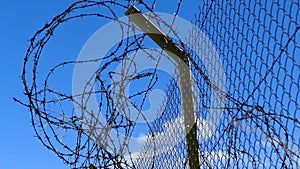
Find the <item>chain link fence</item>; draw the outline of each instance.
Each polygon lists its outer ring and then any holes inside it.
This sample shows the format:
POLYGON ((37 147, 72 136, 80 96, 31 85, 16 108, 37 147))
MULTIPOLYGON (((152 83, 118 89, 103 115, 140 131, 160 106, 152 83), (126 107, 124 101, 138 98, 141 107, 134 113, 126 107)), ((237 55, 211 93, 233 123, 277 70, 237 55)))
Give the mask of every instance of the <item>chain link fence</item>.
MULTIPOLYGON (((300 168, 299 132, 300 106, 299 84, 300 80, 300 30, 300 5, 299 1, 235 1, 207 1, 201 8, 195 23, 210 39, 217 51, 224 67, 227 80, 227 91, 216 91, 220 94, 226 96, 226 104, 222 107, 214 107, 211 101, 211 90, 215 90, 208 80, 204 65, 211 64, 208 60, 199 60, 199 56, 195 56, 191 50, 190 54, 194 60, 191 67, 196 83, 193 89, 200 91, 195 94, 197 118, 200 164, 201 168, 300 168), (221 110, 220 117, 209 117, 212 110, 221 110), (216 121, 209 126, 204 119, 208 119, 216 121)), ((179 113, 181 108, 179 104, 181 96, 177 85, 171 81, 167 93, 167 106, 163 111, 163 115, 153 124, 154 132, 165 133, 163 138, 149 137, 143 152, 137 160, 138 168, 188 168, 186 146, 182 128, 183 122, 179 113), (160 154, 149 156, 154 149, 169 149, 160 154), (166 143, 173 143, 179 136, 183 140, 174 145, 166 143)), ((194 35, 191 39, 191 44, 197 38, 201 40, 200 36, 194 35)))

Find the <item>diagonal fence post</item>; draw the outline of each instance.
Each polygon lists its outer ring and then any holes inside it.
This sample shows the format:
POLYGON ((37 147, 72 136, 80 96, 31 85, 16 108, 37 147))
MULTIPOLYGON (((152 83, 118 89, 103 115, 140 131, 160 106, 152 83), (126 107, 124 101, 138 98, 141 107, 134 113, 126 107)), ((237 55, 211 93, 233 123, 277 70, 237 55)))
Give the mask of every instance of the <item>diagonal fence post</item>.
POLYGON ((197 136, 197 128, 195 115, 194 108, 194 100, 192 88, 192 79, 190 67, 190 56, 184 51, 157 27, 144 15, 134 6, 131 6, 125 13, 129 18, 132 21, 147 35, 159 46, 169 54, 178 64, 178 68, 180 76, 180 88, 182 100, 182 107, 184 115, 184 125, 186 136, 186 150, 187 150, 189 169, 199 169, 200 167, 199 148, 197 136))

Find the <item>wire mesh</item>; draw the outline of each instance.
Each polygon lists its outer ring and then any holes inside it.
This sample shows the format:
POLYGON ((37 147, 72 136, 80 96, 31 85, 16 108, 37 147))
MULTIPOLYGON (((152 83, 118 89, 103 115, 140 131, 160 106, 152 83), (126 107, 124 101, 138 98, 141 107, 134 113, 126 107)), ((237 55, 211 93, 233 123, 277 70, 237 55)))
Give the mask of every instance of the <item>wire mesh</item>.
MULTIPOLYGON (((226 103, 224 107, 213 107, 210 101, 212 87, 206 76, 204 64, 214 64, 207 60, 199 60, 191 51, 192 59, 192 71, 197 83, 194 87, 199 89, 197 110, 198 118, 198 128, 201 168, 299 168, 299 112, 299 65, 300 61, 297 55, 300 51, 299 44, 300 40, 299 25, 299 2, 245 1, 210 1, 202 6, 195 23, 210 39, 217 51, 224 67, 227 80, 226 103), (215 118, 218 124, 214 131, 210 131, 201 120, 207 118, 211 109, 222 109, 221 119, 215 118)), ((147 168, 153 164, 153 168, 188 168, 186 162, 185 142, 180 142, 165 153, 149 158, 141 158, 138 162, 141 168, 147 168)), ((173 93, 168 93, 168 107, 178 106, 175 98, 182 98, 178 92, 176 97, 173 93)), ((177 109, 166 109, 163 119, 170 122, 177 109)), ((156 140, 157 145, 175 139, 171 133, 163 140, 156 140)), ((164 122, 159 121, 154 124, 154 128, 163 126, 164 122)), ((171 91, 179 89, 171 83, 169 87, 171 91)), ((194 35, 191 39, 192 44, 198 37, 201 41, 201 37, 194 35)), ((175 133, 180 134, 179 129, 173 129, 175 133)), ((223 91, 219 91, 222 96, 223 91)), ((150 146, 145 146, 146 150, 150 146)))
MULTIPOLYGON (((201 168, 300 168, 300 134, 299 120, 300 116, 300 47, 300 1, 271 1, 263 0, 259 1, 251 0, 242 1, 234 0, 226 1, 214 0, 212 1, 200 1, 198 10, 192 11, 195 15, 193 22, 205 35, 216 50, 216 54, 204 46, 189 47, 197 42, 206 41, 202 34, 192 31, 187 44, 182 44, 178 41, 178 45, 191 56, 191 71, 193 75, 194 106, 197 117, 198 139, 200 162, 201 168), (206 57, 198 56, 195 51, 200 51, 207 56, 217 55, 220 59, 219 67, 215 67, 216 60, 206 57), (211 80, 213 75, 225 73, 226 81, 211 80), (221 104, 213 97, 222 98, 221 104), (226 83, 219 89, 217 83, 226 83)), ((137 75, 135 71, 128 74, 106 71, 108 66, 121 62, 125 64, 131 62, 123 57, 133 51, 144 49, 145 35, 136 36, 122 41, 105 58, 106 64, 100 65, 95 74, 86 86, 86 91, 77 96, 51 87, 50 79, 58 69, 72 65, 94 62, 98 60, 65 61, 51 68, 44 81, 39 81, 38 66, 43 49, 52 36, 56 28, 61 24, 76 18, 93 17, 109 20, 114 20, 118 18, 117 10, 126 11, 133 2, 145 11, 155 11, 156 1, 143 2, 93 1, 79 1, 74 3, 35 34, 31 41, 25 58, 22 78, 25 88, 25 93, 28 98, 26 102, 18 101, 31 110, 32 124, 37 137, 45 147, 49 149, 73 168, 87 168, 91 163, 100 168, 189 168, 187 157, 182 111, 180 87, 174 79, 170 80, 166 89, 165 107, 160 108, 159 115, 153 122, 147 123, 148 131, 143 148, 138 154, 132 154, 128 147, 133 131, 139 127, 136 121, 125 117, 121 109, 117 110, 111 85, 105 82, 102 75, 120 74, 126 79, 147 81, 146 88, 138 93, 132 94, 131 98, 137 97, 143 100, 135 105, 139 110, 143 107, 144 101, 157 80, 155 70, 137 75), (80 102, 75 98, 88 98, 92 92, 99 96, 99 112, 92 113, 86 110, 84 99, 80 102), (83 118, 74 113, 73 103, 87 113, 95 116, 88 127, 83 125, 83 118), (98 129, 97 115, 104 114, 107 124, 102 125, 101 132, 92 135, 89 131, 98 129), (124 134, 126 138, 114 140, 107 133, 113 129, 124 134), (103 13, 86 10, 94 7, 108 10, 103 13), (90 84, 98 85, 98 89, 89 88, 90 84), (123 156, 125 152, 130 153, 129 157, 123 156), (61 139, 60 134, 69 139, 61 139), (114 141, 114 145, 109 144, 114 141)), ((187 1, 176 1, 174 18, 187 1)))

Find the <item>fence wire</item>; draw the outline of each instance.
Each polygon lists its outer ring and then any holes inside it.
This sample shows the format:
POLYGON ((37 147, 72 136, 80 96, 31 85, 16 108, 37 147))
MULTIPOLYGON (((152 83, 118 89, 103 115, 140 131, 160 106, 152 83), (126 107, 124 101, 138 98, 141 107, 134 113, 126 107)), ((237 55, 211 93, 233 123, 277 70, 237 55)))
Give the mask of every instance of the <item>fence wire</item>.
MULTIPOLYGON (((299 108, 300 98, 299 93, 300 67, 300 45, 300 26, 299 1, 281 1, 277 2, 271 1, 233 1, 210 1, 202 5, 195 23, 210 39, 217 51, 224 67, 227 80, 226 103, 223 107, 213 107, 210 100, 213 88, 206 79, 205 68, 200 66, 211 64, 208 60, 198 60, 199 56, 193 56, 192 71, 197 83, 194 87, 200 91, 196 96, 197 105, 199 149, 201 168, 299 168, 299 129, 299 108), (213 127, 207 127, 203 120, 209 117, 208 113, 213 109, 223 109, 220 118, 213 119, 218 124, 214 131, 210 131, 213 127)), ((173 126, 172 134, 167 134, 163 140, 154 140, 145 146, 144 154, 137 161, 139 168, 178 168, 188 168, 187 161, 186 146, 184 140, 178 143, 167 151, 149 158, 149 149, 156 149, 160 145, 169 146, 163 143, 172 143, 181 133, 180 125, 173 126)), ((176 115, 181 111, 178 105, 181 97, 178 87, 170 81, 167 97, 168 103, 162 117, 152 125, 157 131, 166 130, 166 122, 174 120, 181 117, 176 115)), ((202 38, 196 35, 191 38, 191 43, 202 38)))
MULTIPOLYGON (((235 0, 223 1, 219 0, 207 1, 199 2, 197 10, 191 11, 196 16, 192 21, 206 36, 192 32, 187 44, 178 43, 191 57, 190 67, 193 77, 194 107, 197 118, 198 139, 200 163, 201 168, 300 168, 300 91, 300 1, 295 1, 235 0), (217 52, 210 50, 203 45, 193 47, 189 45, 201 42, 206 42, 206 37, 217 52), (195 51, 200 51, 207 56, 216 55, 220 60, 219 67, 214 67, 217 61, 208 57, 198 56, 195 51), (212 80, 214 76, 221 76, 225 74, 225 81, 218 79, 212 80), (225 85, 218 88, 218 83, 225 85)), ((120 15, 117 11, 125 11, 133 4, 137 5, 144 12, 156 11, 155 5, 159 6, 159 1, 121 1, 93 1, 83 0, 74 3, 36 33, 31 40, 25 59, 22 77, 24 88, 28 101, 17 101, 30 109, 32 120, 32 125, 37 137, 45 147, 52 151, 67 164, 74 168, 87 168, 91 163, 100 168, 189 168, 184 128, 184 120, 182 111, 180 86, 173 78, 169 81, 165 92, 166 98, 154 121, 146 123, 147 132, 142 149, 137 155, 129 149, 130 142, 135 130, 139 128, 138 122, 124 116, 124 112, 116 107, 112 86, 121 83, 116 81, 109 85, 104 79, 113 74, 121 75, 126 79, 148 81, 145 89, 129 96, 141 100, 136 106, 139 111, 143 109, 144 101, 159 79, 153 70, 142 74, 113 72, 108 67, 115 64, 128 64, 131 60, 126 60, 124 56, 136 51, 145 49, 145 34, 122 40, 107 56, 94 60, 65 61, 51 68, 44 78, 39 74, 39 66, 43 53, 44 48, 53 35, 59 25, 77 18, 94 17, 111 21, 117 19, 120 15), (86 90, 79 95, 73 95, 68 91, 61 90, 54 88, 51 81, 57 71, 66 67, 98 61, 104 58, 105 63, 99 67, 86 85, 86 90), (97 95, 99 103, 99 112, 91 112, 87 110, 85 101, 92 93, 97 95), (84 125, 84 118, 75 113, 73 105, 77 106, 84 112, 93 116, 90 120, 88 126, 84 125), (113 138, 108 134, 112 129, 126 136, 113 138), (106 124, 99 124, 97 117, 101 114, 105 116, 106 124), (89 131, 98 129, 101 125, 100 131, 92 134, 89 131), (106 11, 95 12, 94 7, 106 11), (91 84, 97 88, 89 88, 91 84)), ((175 19, 187 1, 176 1, 172 11, 175 19)), ((162 25, 172 28, 166 23, 158 21, 162 25)), ((122 28, 123 33, 129 30, 122 28)))

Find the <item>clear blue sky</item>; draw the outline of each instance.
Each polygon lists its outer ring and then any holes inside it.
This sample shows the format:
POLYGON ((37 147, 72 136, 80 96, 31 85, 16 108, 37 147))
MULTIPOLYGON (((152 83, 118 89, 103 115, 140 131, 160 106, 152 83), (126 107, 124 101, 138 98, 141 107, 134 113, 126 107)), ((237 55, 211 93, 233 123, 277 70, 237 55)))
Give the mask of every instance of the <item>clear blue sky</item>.
MULTIPOLYGON (((0 30, 0 46, 2 59, 0 69, 2 79, 0 85, 1 94, 0 101, 0 128, 2 133, 0 143, 0 169, 14 169, 18 168, 27 169, 35 169, 39 168, 48 169, 66 169, 70 167, 65 165, 55 154, 44 147, 34 135, 31 125, 29 111, 24 107, 13 101, 13 97, 21 99, 26 99, 22 93, 23 88, 20 76, 23 64, 23 59, 28 45, 28 41, 35 32, 42 27, 45 23, 68 7, 74 0, 70 1, 54 0, 46 0, 8 1, 0 0, 0 18, 1 23, 0 30)), ((93 24, 87 24, 83 22, 80 27, 71 27, 73 23, 67 24, 66 28, 72 28, 65 32, 57 32, 57 40, 58 44, 49 43, 50 47, 48 49, 50 56, 53 49, 61 47, 68 50, 55 51, 58 56, 50 62, 58 62, 57 58, 65 60, 64 56, 77 56, 81 48, 88 38, 103 25, 103 23, 93 24)), ((196 7, 192 1, 185 1, 179 16, 189 20, 193 20, 193 13, 189 12, 195 10, 196 7)), ((170 4, 164 4, 170 1, 159 4, 156 8, 158 12, 164 12, 172 14, 175 7, 170 4)), ((94 20, 88 20, 87 23, 92 23, 94 20)), ((44 61, 46 65, 50 60, 44 61)), ((299 40, 299 33, 297 38, 299 40)))
POLYGON ((0 18, 1 23, 0 32, 0 41, 1 57, 2 59, 0 69, 2 79, 0 86, 1 93, 0 102, 0 129, 1 133, 0 148, 0 169, 15 169, 19 168, 26 169, 32 169, 45 168, 43 169, 70 168, 54 155, 56 154, 49 151, 34 137, 34 133, 30 121, 30 115, 26 108, 18 104, 13 102, 13 97, 24 98, 22 91, 23 87, 20 78, 23 59, 28 44, 28 40, 35 32, 45 24, 46 20, 49 20, 67 7, 70 1, 47 0, 41 1, 36 0, 18 1, 8 1, 0 0, 0 18))

